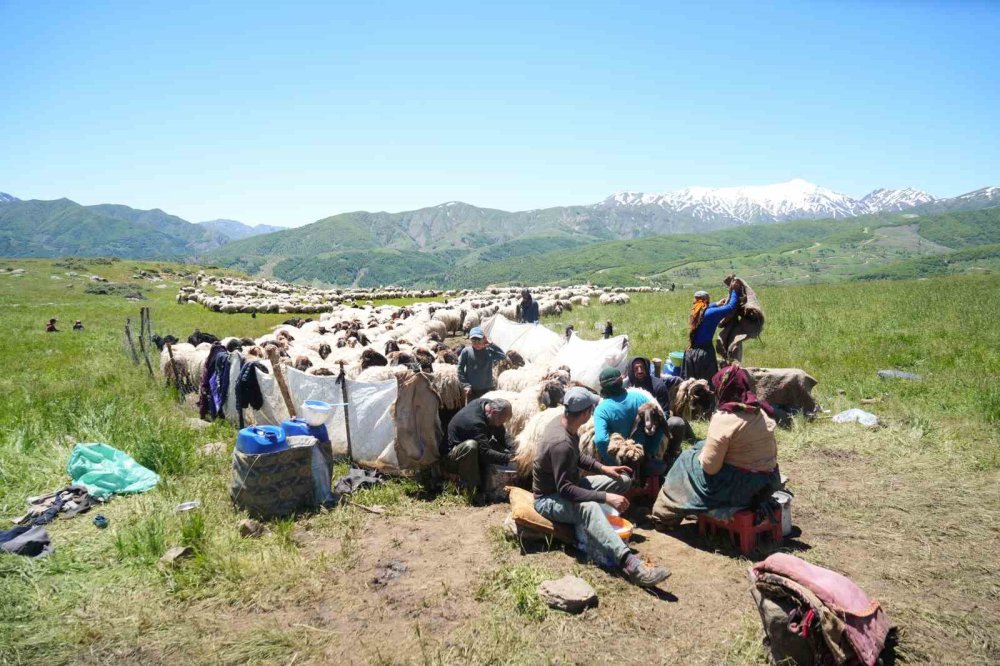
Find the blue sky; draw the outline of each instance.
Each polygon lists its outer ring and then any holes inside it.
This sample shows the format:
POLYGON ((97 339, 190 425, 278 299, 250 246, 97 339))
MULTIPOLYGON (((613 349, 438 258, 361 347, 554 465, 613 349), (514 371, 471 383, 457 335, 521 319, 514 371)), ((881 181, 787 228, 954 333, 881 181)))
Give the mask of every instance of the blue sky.
POLYGON ((628 3, 289 3, 221 2, 181 3, 0 1, 0 189, 23 198, 70 198, 85 204, 108 202, 163 209, 193 221, 221 217, 293 227, 346 210, 408 210, 452 200, 511 210, 595 202, 622 189, 658 192, 694 185, 723 186, 761 184, 801 177, 856 197, 876 187, 914 186, 947 197, 1000 181, 1000 2, 628 3))

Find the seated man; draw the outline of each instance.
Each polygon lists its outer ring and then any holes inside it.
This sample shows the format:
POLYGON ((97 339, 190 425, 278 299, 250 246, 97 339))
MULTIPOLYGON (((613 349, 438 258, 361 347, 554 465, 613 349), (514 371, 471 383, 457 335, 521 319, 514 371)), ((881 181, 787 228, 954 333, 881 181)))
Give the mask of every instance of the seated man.
POLYGON ((651 516, 655 526, 663 530, 674 529, 688 515, 702 513, 718 508, 749 507, 759 498, 768 496, 780 487, 780 476, 777 464, 777 450, 771 406, 752 393, 750 376, 737 363, 716 373, 712 381, 718 401, 718 409, 711 418, 706 439, 681 454, 669 472, 654 505, 651 516))
POLYGON ((608 451, 611 435, 617 433, 626 438, 630 438, 643 447, 645 454, 642 471, 646 475, 662 475, 667 469, 664 461, 655 459, 664 434, 660 430, 650 436, 641 429, 634 433, 633 429, 640 407, 650 401, 648 397, 637 391, 627 391, 624 387, 624 381, 620 371, 613 367, 605 367, 599 375, 602 399, 594 412, 594 446, 601 461, 606 464, 615 464, 619 462, 608 451))
POLYGON ((585 388, 575 387, 567 391, 563 399, 564 413, 562 417, 552 421, 543 433, 533 466, 533 491, 536 511, 551 521, 574 524, 577 541, 593 561, 604 567, 620 567, 634 584, 651 588, 671 575, 665 567, 648 567, 632 552, 611 526, 600 505, 605 502, 621 512, 628 510, 629 502, 622 494, 631 484, 628 467, 604 465, 579 451, 578 429, 591 417, 598 398, 585 388), (580 478, 580 468, 599 474, 580 478))
POLYGON ((440 450, 442 467, 445 471, 457 474, 464 486, 475 488, 481 492, 476 499, 482 501, 482 485, 486 478, 488 465, 492 464, 505 465, 511 461, 512 453, 506 448, 506 434, 504 426, 511 419, 512 411, 510 403, 502 399, 491 400, 479 398, 470 402, 455 415, 449 424, 447 435, 440 450))
POLYGON ((629 363, 628 376, 624 383, 625 388, 637 388, 645 390, 652 395, 668 417, 667 428, 668 446, 664 460, 668 469, 680 453, 682 444, 685 440, 693 442, 695 435, 689 424, 679 416, 671 416, 671 404, 677 388, 683 380, 679 377, 669 375, 655 378, 649 371, 650 364, 648 359, 637 355, 629 363))

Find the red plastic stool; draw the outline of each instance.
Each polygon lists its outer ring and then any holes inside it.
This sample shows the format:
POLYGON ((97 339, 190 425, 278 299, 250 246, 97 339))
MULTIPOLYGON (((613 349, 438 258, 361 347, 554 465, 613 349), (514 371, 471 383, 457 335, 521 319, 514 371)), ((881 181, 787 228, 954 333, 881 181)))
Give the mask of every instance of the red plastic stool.
POLYGON ((645 484, 640 487, 632 487, 624 494, 629 500, 633 500, 637 498, 648 498, 651 503, 655 502, 661 486, 659 477, 655 475, 651 475, 646 480, 645 484))
POLYGON ((738 538, 740 552, 745 556, 750 555, 756 548, 758 534, 770 534, 772 541, 776 544, 781 544, 783 540, 781 521, 781 512, 778 508, 773 519, 767 518, 755 527, 754 522, 754 512, 745 509, 737 512, 728 520, 722 520, 714 518, 707 514, 700 514, 698 518, 699 535, 704 536, 710 529, 713 535, 720 529, 729 533, 731 543, 738 538))

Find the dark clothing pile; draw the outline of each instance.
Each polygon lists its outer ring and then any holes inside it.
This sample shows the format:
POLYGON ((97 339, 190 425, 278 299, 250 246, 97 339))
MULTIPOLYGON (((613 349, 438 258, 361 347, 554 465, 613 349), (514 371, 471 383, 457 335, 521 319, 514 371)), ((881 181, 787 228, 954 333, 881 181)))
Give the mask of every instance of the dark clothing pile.
POLYGON ((447 437, 442 446, 441 455, 445 456, 451 449, 468 440, 477 441, 480 465, 493 464, 505 465, 511 461, 512 453, 506 448, 506 434, 504 426, 494 426, 490 424, 485 412, 485 405, 490 401, 480 398, 470 402, 454 416, 449 424, 447 437))
POLYGON ((41 496, 27 499, 29 507, 26 514, 13 520, 14 525, 32 525, 37 526, 46 524, 55 519, 61 513, 63 518, 70 518, 78 514, 87 512, 97 502, 82 485, 71 485, 57 491, 41 496))
POLYGON ((224 417, 223 408, 228 391, 230 379, 230 353, 219 342, 214 342, 211 348, 204 367, 199 387, 199 415, 204 421, 224 417))
POLYGON ((54 551, 47 532, 42 526, 20 526, 4 531, 0 531, 0 552, 21 555, 33 558, 45 556, 54 551))
POLYGON ((337 499, 344 495, 348 495, 358 490, 371 487, 382 483, 386 480, 381 474, 376 471, 351 467, 346 475, 337 478, 334 483, 332 492, 337 499))
POLYGON ((597 460, 579 451, 579 436, 568 432, 562 424, 562 419, 555 419, 544 429, 534 463, 532 488, 535 499, 556 494, 565 499, 574 502, 593 501, 603 503, 606 499, 606 492, 594 490, 579 485, 581 468, 593 472, 600 472, 600 466, 597 460))
POLYGON ((665 414, 670 415, 673 396, 682 380, 681 378, 669 375, 661 377, 654 377, 650 372, 650 360, 644 357, 636 356, 629 361, 627 378, 624 384, 624 388, 639 388, 648 392, 652 395, 663 410, 665 414), (637 381, 635 374, 634 367, 637 362, 642 363, 646 370, 644 381, 637 381))

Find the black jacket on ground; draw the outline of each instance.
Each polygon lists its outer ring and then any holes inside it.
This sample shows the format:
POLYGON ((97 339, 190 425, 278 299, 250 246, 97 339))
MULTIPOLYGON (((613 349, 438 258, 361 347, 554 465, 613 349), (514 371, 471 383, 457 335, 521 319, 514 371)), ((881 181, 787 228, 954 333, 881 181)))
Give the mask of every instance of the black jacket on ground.
POLYGON ((649 369, 651 365, 648 358, 637 356, 629 361, 627 378, 624 384, 625 388, 638 388, 646 390, 655 398, 665 413, 669 416, 672 399, 672 394, 681 382, 681 378, 672 376, 664 377, 653 377, 649 369), (637 382, 634 373, 633 366, 636 361, 642 362, 647 369, 647 374, 644 382, 637 382))
POLYGON ((480 463, 503 464, 510 462, 512 455, 506 448, 506 435, 504 427, 497 427, 490 424, 485 413, 485 405, 489 400, 482 398, 471 401, 454 416, 449 424, 447 437, 445 441, 445 449, 441 452, 443 456, 454 447, 469 439, 477 441, 480 463))

